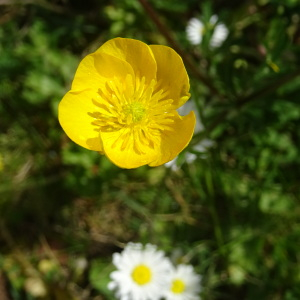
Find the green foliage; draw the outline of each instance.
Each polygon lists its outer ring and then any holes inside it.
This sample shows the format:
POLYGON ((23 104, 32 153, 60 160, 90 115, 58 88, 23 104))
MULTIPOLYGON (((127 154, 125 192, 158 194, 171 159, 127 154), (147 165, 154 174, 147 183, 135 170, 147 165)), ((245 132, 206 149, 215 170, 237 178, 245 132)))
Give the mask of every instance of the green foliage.
POLYGON ((300 108, 299 103, 300 69, 299 0, 217 1, 171 1, 149 0, 154 16, 136 0, 89 1, 43 1, 1 5, 0 50, 0 262, 0 282, 5 281, 6 292, 13 300, 34 299, 56 300, 65 299, 115 299, 114 295, 107 288, 110 273, 113 269, 111 262, 112 253, 119 251, 125 243, 132 241, 156 244, 170 255, 174 261, 193 264, 202 277, 202 299, 273 299, 295 300, 300 298, 300 264, 298 252, 300 241, 299 179, 300 159, 300 108), (134 170, 121 170, 98 153, 81 148, 66 137, 58 122, 57 107, 60 100, 69 88, 80 59, 95 50, 108 39, 118 36, 136 38, 151 44, 167 44, 168 33, 182 56, 190 75, 192 100, 201 118, 203 129, 195 134, 190 146, 178 157, 176 170, 163 166, 155 168, 144 167, 134 170), (214 13, 229 28, 229 35, 220 47, 210 47, 214 27, 205 31, 202 44, 196 46, 189 43, 185 31, 187 23, 191 17, 197 17, 207 24, 214 13), (210 147, 196 148, 206 139, 213 141, 210 147), (155 16, 159 18, 163 27, 157 28, 155 16), (40 287, 39 295, 33 287, 40 287), (189 163, 190 156, 196 159, 189 163))

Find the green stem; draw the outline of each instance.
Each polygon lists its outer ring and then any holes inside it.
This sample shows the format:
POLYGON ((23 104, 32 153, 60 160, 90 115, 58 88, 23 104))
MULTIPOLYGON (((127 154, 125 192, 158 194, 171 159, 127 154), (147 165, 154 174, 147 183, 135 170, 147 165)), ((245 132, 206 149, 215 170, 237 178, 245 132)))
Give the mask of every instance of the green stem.
POLYGON ((214 191, 215 191, 214 187, 213 178, 211 171, 209 171, 206 175, 206 184, 208 191, 209 198, 208 202, 211 215, 214 225, 214 232, 217 244, 219 249, 221 250, 224 243, 223 236, 220 224, 218 213, 216 208, 215 195, 214 191))

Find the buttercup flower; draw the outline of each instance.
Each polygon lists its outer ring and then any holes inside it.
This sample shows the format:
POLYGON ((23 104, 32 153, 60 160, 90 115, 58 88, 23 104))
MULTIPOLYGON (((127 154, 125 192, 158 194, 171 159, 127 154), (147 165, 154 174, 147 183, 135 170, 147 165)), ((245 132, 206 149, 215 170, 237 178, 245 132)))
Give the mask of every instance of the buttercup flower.
POLYGON ((171 277, 171 283, 169 288, 164 295, 166 300, 195 300, 200 299, 199 295, 198 295, 201 289, 200 283, 201 277, 195 273, 192 266, 182 264, 177 266, 177 268, 173 270, 171 277))
POLYGON ((147 45, 143 42, 131 39, 115 38, 105 43, 95 52, 85 57, 80 64, 76 72, 71 89, 64 97, 59 105, 59 121, 66 134, 76 143, 88 149, 100 152, 105 155, 115 164, 123 168, 134 168, 144 165, 156 166, 161 165, 175 158, 188 144, 192 137, 195 125, 195 116, 193 112, 183 117, 178 114, 176 110, 186 102, 190 96, 189 91, 189 79, 181 58, 174 50, 166 46, 156 45, 147 45))
POLYGON ((205 24, 196 18, 192 18, 188 23, 186 30, 187 35, 187 39, 189 40, 192 45, 197 45, 201 44, 205 31, 213 29, 213 33, 210 40, 210 46, 213 48, 219 47, 225 41, 227 37, 229 32, 226 26, 222 23, 217 24, 218 20, 218 16, 214 15, 210 18, 208 25, 203 25, 205 24))
POLYGON ((113 264, 116 266, 117 270, 111 273, 111 277, 112 281, 109 283, 108 288, 116 291, 117 298, 121 300, 156 300, 161 298, 165 289, 169 284, 170 272, 172 267, 170 261, 165 257, 163 252, 157 250, 156 246, 148 244, 144 247, 140 244, 129 243, 122 253, 114 253, 113 258, 113 264))

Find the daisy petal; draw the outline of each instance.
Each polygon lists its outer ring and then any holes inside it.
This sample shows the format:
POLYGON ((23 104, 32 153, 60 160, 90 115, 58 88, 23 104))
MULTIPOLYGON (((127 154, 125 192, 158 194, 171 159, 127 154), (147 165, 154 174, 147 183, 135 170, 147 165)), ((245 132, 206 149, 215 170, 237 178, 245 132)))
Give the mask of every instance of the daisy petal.
POLYGON ((224 24, 218 24, 215 28, 212 36, 210 42, 210 46, 214 48, 219 47, 221 46, 224 41, 225 41, 227 37, 229 32, 227 28, 224 24))
POLYGON ((192 18, 188 23, 186 30, 188 40, 189 40, 192 45, 198 45, 201 43, 203 35, 204 25, 201 21, 195 18, 192 18))

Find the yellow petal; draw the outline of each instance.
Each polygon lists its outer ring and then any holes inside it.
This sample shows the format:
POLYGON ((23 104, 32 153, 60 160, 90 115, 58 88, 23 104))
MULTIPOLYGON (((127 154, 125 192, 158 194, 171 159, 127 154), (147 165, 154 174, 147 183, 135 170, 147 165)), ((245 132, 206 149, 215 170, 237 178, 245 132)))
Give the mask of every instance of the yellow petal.
POLYGON ((189 83, 189 78, 181 58, 172 48, 166 46, 158 45, 149 45, 154 55, 155 59, 157 63, 157 73, 158 89, 162 89, 167 92, 166 97, 168 99, 173 99, 173 103, 177 108, 181 106, 188 100, 190 96, 189 91, 190 86, 189 83))
POLYGON ((78 92, 70 90, 64 97, 61 101, 58 108, 58 113, 59 121, 61 125, 68 137, 76 143, 85 148, 92 150, 98 151, 102 151, 102 147, 101 142, 98 131, 96 126, 92 125, 94 118, 90 114, 95 112, 97 109, 96 105, 91 101, 98 96, 93 90, 85 90, 78 92))
POLYGON ((77 91, 84 90, 88 88, 96 91, 104 85, 108 78, 119 77, 124 77, 128 74, 133 75, 133 71, 132 67, 128 63, 108 54, 95 52, 95 53, 89 55, 84 58, 79 65, 74 78, 72 85, 72 89, 77 91))
POLYGON ((96 90, 98 89, 101 82, 102 82, 102 78, 96 69, 95 64, 95 57, 94 52, 93 54, 87 55, 80 63, 76 71, 72 84, 72 90, 80 91, 81 90, 92 89, 96 90))
POLYGON ((123 129, 118 131, 112 132, 101 132, 100 134, 102 141, 104 152, 107 157, 116 165, 122 168, 130 169, 139 167, 147 164, 157 158, 157 151, 152 148, 148 147, 144 147, 140 145, 142 149, 147 151, 144 153, 138 153, 134 148, 134 137, 133 133, 130 133, 128 129, 123 129), (121 150, 124 138, 122 138, 126 134, 130 135, 126 149, 121 150))
POLYGON ((121 78, 125 78, 127 74, 131 74, 133 77, 134 75, 133 69, 129 63, 113 56, 103 53, 96 52, 95 54, 94 52, 94 64, 97 71, 99 75, 105 78, 105 79, 117 77, 121 78))
POLYGON ((108 78, 119 77, 124 77, 128 74, 133 74, 133 70, 128 63, 117 58, 103 53, 93 53, 84 58, 81 62, 76 72, 72 85, 72 90, 68 92, 62 100, 59 106, 59 120, 66 134, 76 143, 90 150, 102 151, 101 141, 99 137, 99 130, 91 123, 95 120, 90 114, 99 111, 99 107, 94 104, 92 100, 99 100, 98 90, 103 88, 108 78))
POLYGON ((136 76, 140 78, 144 76, 146 80, 146 84, 156 77, 156 63, 151 50, 148 45, 140 41, 132 39, 122 38, 116 38, 106 42, 98 49, 96 53, 105 53, 115 57, 130 64, 134 71, 136 76))
POLYGON ((150 163, 149 166, 158 166, 168 162, 174 159, 189 143, 193 135, 196 122, 195 114, 192 110, 187 116, 182 117, 177 114, 177 115, 173 117, 174 123, 170 127, 174 130, 170 131, 168 130, 162 131, 161 138, 160 151, 160 155, 158 159, 150 163))

